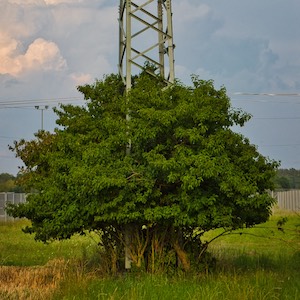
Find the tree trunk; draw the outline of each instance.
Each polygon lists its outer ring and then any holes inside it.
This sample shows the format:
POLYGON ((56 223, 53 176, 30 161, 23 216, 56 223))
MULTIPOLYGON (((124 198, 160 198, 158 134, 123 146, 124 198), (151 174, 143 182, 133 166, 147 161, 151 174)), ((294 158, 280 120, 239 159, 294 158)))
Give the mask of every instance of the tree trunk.
POLYGON ((189 258, 187 254, 182 248, 179 243, 177 239, 173 244, 173 247, 179 259, 184 270, 184 271, 188 272, 190 269, 190 262, 189 258))
POLYGON ((117 256, 116 249, 112 249, 111 252, 111 270, 112 274, 116 274, 117 272, 117 256))

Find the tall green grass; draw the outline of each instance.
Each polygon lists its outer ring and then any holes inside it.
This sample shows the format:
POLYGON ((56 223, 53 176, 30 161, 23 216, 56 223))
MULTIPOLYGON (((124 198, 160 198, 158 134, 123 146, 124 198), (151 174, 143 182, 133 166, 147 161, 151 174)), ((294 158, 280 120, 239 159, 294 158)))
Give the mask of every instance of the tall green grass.
POLYGON ((28 266, 43 265, 47 263, 48 261, 59 258, 70 259, 79 259, 94 252, 97 246, 98 238, 96 235, 76 236, 68 240, 60 241, 55 241, 45 245, 44 243, 35 241, 33 235, 24 234, 21 229, 30 224, 26 219, 13 222, 0 222, 0 265, 5 266, 28 266))
MULTIPOLYGON (((51 299, 79 299, 124 299, 128 300, 143 299, 226 299, 230 300, 257 299, 300 299, 300 234, 299 230, 300 218, 297 214, 276 213, 269 221, 256 227, 237 231, 230 235, 221 237, 213 241, 209 246, 209 250, 217 261, 215 268, 190 275, 182 273, 173 276, 127 273, 121 274, 115 277, 104 276, 99 271, 97 247, 97 235, 75 236, 69 240, 51 243, 47 245, 34 241, 33 237, 22 233, 20 229, 29 223, 25 221, 0 224, 0 265, 27 266, 45 265, 49 261, 59 258, 65 260, 66 270, 55 290, 51 295, 51 299), (288 220, 283 231, 277 230, 277 222, 282 216, 287 216, 288 220)), ((207 241, 220 234, 221 230, 215 230, 206 234, 204 237, 207 241)))
POLYGON ((118 278, 101 279, 93 278, 61 286, 61 290, 56 293, 53 299, 106 299, 124 299, 128 300, 151 299, 206 299, 226 299, 230 300, 257 299, 299 299, 300 296, 299 272, 283 273, 271 271, 259 270, 244 272, 219 272, 212 274, 189 277, 184 276, 170 277, 158 275, 143 275, 139 277, 128 275, 118 278))

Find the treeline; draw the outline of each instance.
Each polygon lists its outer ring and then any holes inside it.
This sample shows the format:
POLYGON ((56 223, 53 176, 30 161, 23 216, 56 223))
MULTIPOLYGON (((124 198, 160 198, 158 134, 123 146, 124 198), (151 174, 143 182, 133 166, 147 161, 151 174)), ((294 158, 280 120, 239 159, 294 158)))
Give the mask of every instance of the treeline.
POLYGON ((14 192, 19 193, 23 192, 22 188, 16 182, 18 178, 18 176, 14 176, 10 174, 6 173, 1 173, 0 176, 0 192, 14 192))
POLYGON ((300 189, 300 170, 297 170, 293 168, 289 169, 279 169, 275 178, 274 177, 275 184, 275 188, 278 189, 300 189))
MULTIPOLYGON (((299 170, 292 168, 290 169, 279 169, 275 178, 274 177, 275 187, 277 189, 300 189, 300 170, 299 170)), ((14 176, 10 174, 6 173, 1 173, 0 176, 0 192, 23 192, 22 188, 16 183, 18 176, 14 176)))

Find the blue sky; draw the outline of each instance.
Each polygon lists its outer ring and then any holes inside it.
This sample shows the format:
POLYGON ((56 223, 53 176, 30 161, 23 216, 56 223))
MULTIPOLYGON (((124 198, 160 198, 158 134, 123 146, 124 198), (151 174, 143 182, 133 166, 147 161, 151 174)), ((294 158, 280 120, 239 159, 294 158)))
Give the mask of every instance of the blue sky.
MULTIPOLYGON (((176 77, 185 83, 190 84, 190 74, 197 74, 204 79, 213 79, 216 87, 225 86, 232 101, 233 107, 241 108, 253 115, 252 119, 241 131, 259 150, 262 154, 276 160, 280 160, 283 168, 300 168, 300 77, 300 0, 229 0, 225 1, 209 0, 173 0, 173 15, 176 77)), ((16 174, 21 163, 8 149, 7 145, 20 138, 31 139, 36 131, 41 128, 41 110, 36 110, 35 106, 50 106, 44 113, 44 129, 52 131, 55 126, 55 116, 51 108, 59 103, 68 103, 81 104, 81 96, 76 89, 77 85, 90 83, 108 73, 117 72, 118 54, 118 0, 0 0, 0 173, 5 172, 16 174)))

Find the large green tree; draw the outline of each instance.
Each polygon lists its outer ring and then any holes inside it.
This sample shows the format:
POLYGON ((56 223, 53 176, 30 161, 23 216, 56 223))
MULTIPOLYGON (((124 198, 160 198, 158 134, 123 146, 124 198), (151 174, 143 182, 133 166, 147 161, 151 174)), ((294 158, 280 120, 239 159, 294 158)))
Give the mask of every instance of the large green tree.
POLYGON ((64 105, 55 110, 58 116, 57 123, 60 127, 53 133, 39 131, 33 141, 17 141, 12 148, 25 164, 21 178, 23 186, 29 191, 36 191, 29 195, 27 203, 10 207, 9 212, 16 217, 27 217, 33 224, 24 231, 35 234, 36 239, 44 241, 69 238, 76 233, 83 233, 89 230, 96 230, 101 233, 104 248, 110 258, 112 270, 116 270, 118 264, 124 257, 124 244, 128 243, 131 258, 134 265, 153 271, 160 265, 169 264, 171 257, 178 257, 182 268, 189 270, 204 251, 199 235, 206 231, 221 227, 229 230, 257 224, 268 220, 273 199, 268 194, 278 164, 262 156, 248 139, 232 130, 232 126, 242 126, 250 118, 249 114, 232 108, 225 89, 215 90, 212 81, 204 81, 192 76, 193 86, 188 87, 176 82, 172 87, 164 88, 161 81, 143 73, 135 79, 132 90, 127 95, 118 75, 110 75, 92 85, 86 85, 78 88, 84 95, 87 103, 83 106, 64 105))

